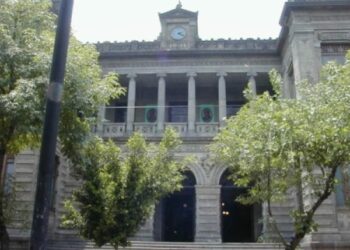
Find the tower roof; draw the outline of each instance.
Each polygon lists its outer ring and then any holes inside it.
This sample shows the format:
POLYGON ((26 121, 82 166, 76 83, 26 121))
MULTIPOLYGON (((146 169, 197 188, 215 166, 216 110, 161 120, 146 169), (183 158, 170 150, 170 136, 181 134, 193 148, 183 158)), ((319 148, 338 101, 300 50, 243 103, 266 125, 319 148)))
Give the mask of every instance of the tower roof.
POLYGON ((159 13, 159 16, 161 19, 166 18, 195 18, 198 16, 198 12, 194 12, 187 10, 183 9, 182 6, 181 2, 180 0, 175 9, 163 13, 159 13))

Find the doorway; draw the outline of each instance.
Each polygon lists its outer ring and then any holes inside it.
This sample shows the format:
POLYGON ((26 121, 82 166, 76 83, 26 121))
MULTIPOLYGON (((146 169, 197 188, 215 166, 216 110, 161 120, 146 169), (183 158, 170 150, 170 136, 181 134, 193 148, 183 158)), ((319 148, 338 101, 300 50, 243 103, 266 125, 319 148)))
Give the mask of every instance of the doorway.
POLYGON ((175 192, 162 199, 156 207, 154 223, 154 239, 158 241, 185 242, 193 242, 195 234, 195 186, 196 182, 193 173, 189 171, 184 172, 183 188, 179 191, 175 192))
POLYGON ((262 209, 260 204, 247 205, 243 205, 236 201, 236 198, 248 191, 246 188, 242 188, 235 186, 233 182, 228 178, 230 173, 227 169, 223 174, 220 180, 221 190, 221 230, 222 242, 256 242, 262 231, 262 227, 259 222, 262 213, 262 209))

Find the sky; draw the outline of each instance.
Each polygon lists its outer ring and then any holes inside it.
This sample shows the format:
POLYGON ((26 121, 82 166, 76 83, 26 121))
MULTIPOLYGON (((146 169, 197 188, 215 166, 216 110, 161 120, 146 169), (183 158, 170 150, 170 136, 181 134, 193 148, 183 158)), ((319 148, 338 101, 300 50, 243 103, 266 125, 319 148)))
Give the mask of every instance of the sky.
MULTIPOLYGON (((73 14, 72 25, 72 29, 77 38, 83 42, 94 42, 115 41, 120 42, 136 40, 141 41, 151 41, 156 40, 160 32, 160 24, 158 14, 174 9, 178 3, 178 0, 75 0, 73 14)), ((217 39, 224 38, 222 39, 258 38, 265 39, 270 37, 277 38, 280 31, 279 20, 285 0, 181 0, 183 8, 192 11, 199 11, 198 18, 199 36, 202 40, 217 39)))

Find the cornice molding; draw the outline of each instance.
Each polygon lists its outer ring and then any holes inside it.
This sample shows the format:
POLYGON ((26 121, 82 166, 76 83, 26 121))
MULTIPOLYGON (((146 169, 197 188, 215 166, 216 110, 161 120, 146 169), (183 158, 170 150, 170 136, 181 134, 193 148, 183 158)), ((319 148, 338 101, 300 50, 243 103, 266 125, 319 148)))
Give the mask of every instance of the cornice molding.
POLYGON ((199 40, 194 48, 190 49, 179 49, 169 50, 161 49, 161 45, 159 41, 147 42, 138 42, 138 41, 119 43, 112 43, 108 42, 96 44, 96 48, 100 52, 101 58, 110 57, 158 57, 162 58, 171 57, 198 56, 222 55, 243 54, 277 54, 277 47, 278 39, 269 39, 263 40, 257 39, 227 40, 221 39, 219 40, 199 40))

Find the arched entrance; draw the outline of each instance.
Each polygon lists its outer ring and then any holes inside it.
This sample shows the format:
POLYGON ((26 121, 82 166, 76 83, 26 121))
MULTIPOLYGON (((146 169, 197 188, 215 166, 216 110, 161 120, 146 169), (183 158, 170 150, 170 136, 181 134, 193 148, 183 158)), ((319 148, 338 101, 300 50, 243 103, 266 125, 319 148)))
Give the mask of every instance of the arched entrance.
POLYGON ((227 169, 221 177, 220 181, 221 189, 221 234, 223 242, 256 242, 261 233, 262 228, 259 222, 262 213, 261 204, 249 205, 243 205, 235 201, 235 199, 246 191, 246 189, 235 186, 227 177, 231 174, 227 169))
POLYGON ((154 221, 154 239, 160 241, 186 242, 190 242, 194 241, 195 227, 195 189, 196 181, 192 172, 188 171, 184 172, 183 188, 179 191, 175 192, 162 199, 156 207, 154 221))

